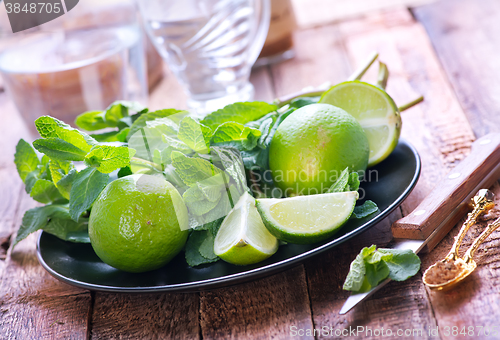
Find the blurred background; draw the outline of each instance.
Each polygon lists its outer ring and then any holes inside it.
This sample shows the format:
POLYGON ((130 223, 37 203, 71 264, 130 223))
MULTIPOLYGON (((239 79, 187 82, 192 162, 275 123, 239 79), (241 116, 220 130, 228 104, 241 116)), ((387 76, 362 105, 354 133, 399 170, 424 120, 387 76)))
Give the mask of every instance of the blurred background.
POLYGON ((72 123, 77 114, 91 110, 103 110, 115 100, 136 100, 153 109, 165 108, 164 97, 175 98, 168 107, 189 108, 201 116, 231 102, 258 99, 262 99, 249 81, 251 66, 256 69, 294 58, 294 30, 312 28, 379 10, 420 5, 433 0, 355 0, 351 1, 331 0, 297 0, 227 1, 205 0, 206 10, 189 1, 156 1, 159 5, 153 8, 154 18, 148 18, 148 8, 142 6, 142 19, 137 4, 132 0, 82 0, 70 12, 45 24, 17 33, 12 32, 4 5, 0 5, 0 92, 6 91, 28 126, 39 116, 48 114, 72 123), (226 34, 216 38, 220 43, 217 49, 210 45, 199 46, 207 36, 197 37, 203 30, 214 29, 214 19, 234 25, 226 29, 226 34), (201 23, 188 18, 176 19, 176 9, 183 13, 193 7, 193 17, 202 16, 207 19, 201 23), (228 52, 222 56, 222 47, 239 46, 228 52), (179 43, 179 26, 187 37, 179 43), (265 8, 267 1, 271 11, 266 19, 265 8), (175 18, 163 19, 164 13, 170 14, 175 18), (206 78, 211 82, 204 84, 206 78), (218 59, 217 66, 212 64, 218 59))

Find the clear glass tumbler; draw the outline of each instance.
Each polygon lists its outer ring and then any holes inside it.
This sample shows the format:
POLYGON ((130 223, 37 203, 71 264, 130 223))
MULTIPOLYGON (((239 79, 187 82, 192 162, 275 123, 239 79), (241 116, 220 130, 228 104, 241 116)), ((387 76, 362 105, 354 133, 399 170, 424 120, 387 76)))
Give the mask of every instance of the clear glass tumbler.
POLYGON ((87 111, 104 109, 115 100, 132 100, 147 105, 147 86, 146 67, 140 18, 134 0, 119 0, 77 5, 71 12, 43 25, 7 36, 9 44, 0 54, 0 69, 7 91, 30 127, 35 119, 42 115, 50 115, 72 124, 77 115, 87 111))
POLYGON ((258 56, 266 39, 270 18, 270 0, 139 0, 139 5, 147 31, 159 52, 185 89, 188 95, 188 106, 195 114, 202 115, 234 102, 253 100, 254 89, 249 80, 251 68, 258 56))

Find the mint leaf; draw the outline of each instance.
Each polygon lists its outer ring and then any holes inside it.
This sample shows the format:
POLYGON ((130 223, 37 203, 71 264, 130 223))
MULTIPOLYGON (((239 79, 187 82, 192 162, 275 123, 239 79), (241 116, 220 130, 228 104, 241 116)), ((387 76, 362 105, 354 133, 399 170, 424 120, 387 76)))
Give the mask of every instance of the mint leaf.
POLYGON ((49 168, 52 180, 55 184, 61 180, 74 166, 72 162, 68 161, 59 161, 54 159, 50 159, 52 160, 49 160, 49 168))
POLYGON ((261 133, 261 136, 260 136, 257 144, 262 148, 266 148, 267 147, 266 143, 266 139, 268 136, 275 122, 276 117, 269 117, 261 123, 261 125, 257 127, 261 133))
POLYGON ((383 261, 379 261, 375 263, 369 263, 365 261, 366 278, 371 287, 369 288, 376 286, 385 279, 387 278, 390 272, 388 265, 383 261))
POLYGON ((356 206, 353 211, 351 218, 358 219, 364 218, 369 216, 379 211, 378 206, 373 201, 369 200, 367 200, 360 206, 356 206))
POLYGON ((328 191, 328 193, 340 192, 351 191, 358 191, 360 183, 358 173, 356 172, 349 173, 349 168, 345 168, 337 178, 328 191))
POLYGON ((38 139, 33 142, 33 146, 40 152, 45 154, 50 158, 62 161, 83 161, 85 156, 91 147, 89 145, 88 150, 80 148, 62 139, 53 137, 42 139, 38 139))
POLYGON ((349 176, 349 182, 348 180, 349 190, 347 191, 358 191, 360 184, 359 178, 359 174, 356 172, 352 172, 349 176))
POLYGON ((118 177, 119 178, 128 176, 133 174, 131 170, 130 166, 126 166, 128 167, 124 167, 119 170, 117 175, 118 177))
POLYGON ((188 116, 183 119, 180 124, 179 128, 178 139, 185 143, 189 147, 196 152, 205 154, 209 152, 209 142, 211 134, 211 129, 200 123, 192 118, 188 116))
POLYGON ((210 177, 211 177, 223 172, 208 161, 200 158, 195 158, 186 156, 180 152, 174 150, 171 155, 172 159, 172 164, 174 167, 178 176, 179 176, 186 185, 191 186, 210 177))
POLYGON ((146 126, 147 121, 152 121, 159 118, 163 118, 168 117, 175 114, 183 113, 187 113, 187 111, 172 109, 165 109, 146 113, 143 114, 133 123, 127 136, 127 139, 130 139, 132 135, 133 135, 140 129, 146 126))
POLYGON ((351 291, 359 291, 362 287, 365 276, 366 270, 365 263, 365 259, 370 255, 375 252, 377 246, 373 245, 372 246, 363 248, 360 253, 356 256, 355 260, 351 263, 349 272, 344 283, 343 289, 351 291))
POLYGON ((76 242, 90 242, 87 231, 87 219, 82 219, 78 222, 73 221, 70 217, 68 207, 65 205, 46 205, 46 206, 34 208, 27 211, 24 215, 14 243, 14 246, 30 234, 41 229, 64 240, 76 242))
POLYGON ((170 147, 173 151, 174 149, 183 153, 192 153, 192 150, 188 145, 181 141, 171 137, 167 135, 163 135, 162 138, 163 142, 170 147))
POLYGON ((227 122, 234 122, 244 124, 258 119, 273 111, 277 110, 277 106, 273 104, 269 104, 265 102, 253 101, 255 102, 240 102, 228 105, 206 116, 201 123, 214 130, 220 125, 227 122))
POLYGON ((221 196, 221 191, 226 189, 226 184, 229 180, 223 172, 211 177, 205 180, 201 181, 196 184, 196 187, 198 187, 202 194, 204 198, 211 202, 218 202, 221 196))
POLYGON ((38 179, 33 186, 30 192, 30 196, 35 200, 41 203, 47 204, 57 200, 63 198, 56 187, 53 182, 48 180, 42 179, 38 179))
POLYGON ((392 280, 399 281, 403 281, 415 275, 420 269, 421 262, 418 256, 412 251, 408 249, 407 250, 385 249, 381 248, 377 250, 384 254, 391 254, 393 255, 391 259, 385 261, 390 271, 389 276, 392 280))
POLYGON ((199 251, 201 256, 208 260, 213 260, 214 262, 218 260, 219 259, 217 255, 216 256, 213 250, 214 250, 214 240, 215 238, 210 231, 208 231, 208 235, 205 236, 205 238, 199 247, 199 251))
POLYGON ((94 131, 103 129, 109 127, 114 126, 109 124, 104 120, 105 111, 89 111, 81 114, 77 116, 75 120, 75 124, 80 128, 87 131, 94 131))
POLYGON ((126 142, 126 138, 130 130, 130 128, 124 128, 124 129, 117 131, 111 131, 98 134, 94 134, 90 135, 94 139, 99 142, 122 142, 122 143, 126 142))
POLYGON ((331 186, 327 192, 330 193, 342 192, 346 191, 346 188, 349 189, 349 184, 348 186, 349 180, 349 169, 345 168, 342 172, 337 178, 335 183, 331 186))
POLYGON ((228 180, 223 173, 218 174, 202 181, 198 182, 183 193, 183 198, 190 212, 196 216, 200 216, 206 214, 216 207, 218 204, 223 192, 225 193, 226 183, 228 180))
POLYGON ((343 288, 344 290, 353 291, 359 291, 363 283, 364 278, 366 271, 364 259, 362 254, 358 254, 353 262, 351 263, 349 272, 344 283, 343 288))
POLYGON ((83 170, 77 174, 73 182, 70 193, 69 208, 69 212, 73 220, 76 221, 81 217, 82 213, 90 208, 95 200, 107 184, 109 179, 109 175, 99 172, 94 168, 90 167, 83 170))
POLYGON ((213 252, 213 247, 214 237, 209 230, 193 230, 190 235, 186 243, 185 250, 185 257, 187 264, 193 267, 199 265, 206 264, 215 262, 219 259, 213 252))
POLYGON ((59 191, 63 197, 69 200, 70 196, 70 193, 73 182, 78 174, 77 170, 74 167, 70 169, 68 173, 64 176, 56 183, 55 184, 59 191))
POLYGON ((344 285, 344 290, 359 291, 367 291, 372 287, 376 286, 382 281, 388 277, 397 281, 403 281, 416 274, 420 268, 420 259, 413 251, 409 250, 384 249, 380 248, 376 250, 376 246, 374 244, 369 248, 364 247, 351 264, 351 269, 346 278, 344 285))
POLYGON ((96 145, 96 141, 91 137, 85 133, 75 129, 55 118, 48 116, 43 116, 36 119, 35 122, 36 127, 42 138, 58 138, 72 145, 76 148, 87 152, 91 149, 92 145, 96 145))
POLYGON ((23 182, 25 181, 27 175, 31 172, 35 170, 40 163, 40 161, 34 149, 29 143, 22 139, 21 138, 16 146, 16 150, 14 160, 18 173, 23 182))
MULTIPOLYGON (((206 199, 203 199, 191 202, 192 199, 198 199, 197 195, 200 193, 194 193, 192 192, 199 189, 195 187, 189 189, 184 193, 183 197, 185 200, 186 205, 190 213, 197 216, 201 216, 209 212, 217 206, 218 201, 210 201, 206 199)), ((220 195, 219 198, 220 200, 220 195)))
POLYGON ((147 112, 147 108, 136 102, 120 101, 116 101, 109 106, 105 111, 91 111, 81 114, 76 118, 75 123, 79 128, 89 131, 94 131, 111 127, 117 127, 121 125, 125 118, 129 117, 129 110, 141 113, 147 112))
POLYGON ((125 167, 130 165, 131 150, 128 147, 122 146, 97 145, 92 148, 90 152, 86 155, 84 160, 86 165, 92 167, 96 168, 99 172, 104 173, 109 173, 120 168, 125 167))
POLYGON ((292 100, 289 105, 294 108, 300 108, 304 106, 316 103, 319 101, 319 97, 300 97, 292 100))
POLYGON ((243 161, 240 154, 237 149, 232 148, 228 147, 212 147, 211 150, 214 157, 214 161, 216 164, 221 163, 220 167, 228 174, 232 177, 236 184, 239 192, 243 193, 247 187, 247 183, 243 161))
MULTIPOLYGON (((269 147, 273 137, 277 129, 283 120, 287 118, 295 109, 293 108, 280 113, 270 129, 267 135, 262 134, 259 139, 258 146, 252 150, 240 150, 244 165, 246 169, 255 170, 262 170, 264 171, 269 169, 269 147)), ((261 124, 263 124, 271 115, 267 118, 262 120, 261 124)), ((255 122, 246 124, 250 125, 255 122)))
POLYGON ((367 263, 374 264, 378 263, 383 260, 384 261, 388 261, 392 259, 393 255, 390 253, 383 253, 379 251, 376 251, 374 252, 365 258, 365 262, 367 263))
MULTIPOLYGON (((136 157, 138 157, 149 161, 153 161, 154 149, 161 151, 169 146, 168 140, 164 139, 172 135, 177 135, 178 126, 174 122, 167 118, 163 119, 157 119, 145 122, 145 126, 141 128, 128 139, 128 146, 136 150, 136 157)), ((187 150, 192 151, 188 147, 187 150)))
POLYGON ((233 146, 240 150, 250 150, 256 147, 260 136, 262 134, 260 130, 247 127, 239 123, 231 122, 227 122, 217 127, 217 128, 210 140, 211 144, 233 146))

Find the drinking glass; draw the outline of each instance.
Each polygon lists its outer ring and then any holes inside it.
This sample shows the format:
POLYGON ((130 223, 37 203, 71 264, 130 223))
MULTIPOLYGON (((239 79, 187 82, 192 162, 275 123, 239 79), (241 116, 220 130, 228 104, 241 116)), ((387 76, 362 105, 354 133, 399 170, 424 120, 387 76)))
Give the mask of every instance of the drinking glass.
POLYGON ((253 100, 254 88, 249 81, 250 71, 262 48, 268 31, 270 18, 270 0, 138 0, 139 5, 147 31, 157 49, 188 94, 188 105, 192 112, 201 116, 233 102, 253 100))
POLYGON ((134 0, 113 1, 83 3, 68 13, 52 21, 25 31, 14 33, 5 38, 8 45, 0 54, 0 70, 7 90, 22 116, 30 127, 35 119, 42 115, 50 115, 72 124, 76 116, 86 111, 102 110, 116 100, 125 100, 138 101, 147 106, 147 88, 146 65, 140 20, 134 0))

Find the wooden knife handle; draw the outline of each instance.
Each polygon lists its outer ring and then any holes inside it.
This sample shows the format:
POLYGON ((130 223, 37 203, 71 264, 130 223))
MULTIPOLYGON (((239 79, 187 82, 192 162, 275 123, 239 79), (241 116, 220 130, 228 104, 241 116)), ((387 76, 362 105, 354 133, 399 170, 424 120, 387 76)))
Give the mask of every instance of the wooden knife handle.
POLYGON ((414 211, 405 217, 393 223, 392 230, 394 238, 400 238, 426 240, 432 233, 432 237, 428 241, 428 248, 431 248, 439 242, 467 212, 468 199, 476 194, 480 188, 489 188, 500 177, 500 133, 493 133, 485 136, 475 141, 472 145, 471 153, 443 178, 432 191, 418 206, 414 211))

